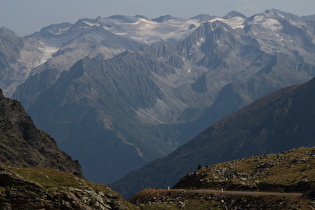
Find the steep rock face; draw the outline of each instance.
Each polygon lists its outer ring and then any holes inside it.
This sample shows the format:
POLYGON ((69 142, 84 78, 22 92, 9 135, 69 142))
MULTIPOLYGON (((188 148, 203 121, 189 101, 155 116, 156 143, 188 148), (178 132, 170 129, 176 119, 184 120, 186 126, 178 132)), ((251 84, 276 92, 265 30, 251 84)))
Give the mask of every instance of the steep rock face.
POLYGON ((21 57, 20 53, 24 45, 24 40, 13 32, 8 29, 4 28, 0 28, 0 87, 10 87, 16 85, 16 81, 21 79, 24 78, 23 72, 19 72, 19 71, 12 68, 12 64, 13 64, 21 57))
POLYGON ((0 28, 0 39, 1 47, 0 45, 1 53, 1 66, 5 66, 17 60, 20 56, 20 54, 19 53, 22 48, 24 43, 23 39, 19 37, 13 32, 8 29, 4 28, 0 28))
POLYGON ((198 164, 207 165, 242 157, 280 152, 286 150, 303 146, 314 146, 314 113, 315 101, 312 96, 315 90, 315 79, 313 79, 305 84, 292 86, 270 94, 260 99, 246 107, 212 125, 192 140, 179 148, 165 157, 161 159, 156 160, 137 171, 131 173, 111 186, 118 191, 125 189, 120 187, 122 184, 130 186, 129 190, 121 191, 122 194, 131 196, 134 188, 140 187, 138 189, 149 187, 147 186, 165 188, 165 185, 175 185, 176 179, 194 169, 198 164))
POLYGON ((27 114, 22 106, 18 101, 5 98, 1 89, 0 96, 0 108, 1 112, 0 117, 0 134, 1 138, 0 155, 0 162, 5 165, 21 167, 41 167, 52 168, 67 172, 73 173, 79 176, 82 176, 81 168, 78 162, 73 160, 65 153, 58 148, 55 141, 46 133, 36 128, 31 118, 27 114))

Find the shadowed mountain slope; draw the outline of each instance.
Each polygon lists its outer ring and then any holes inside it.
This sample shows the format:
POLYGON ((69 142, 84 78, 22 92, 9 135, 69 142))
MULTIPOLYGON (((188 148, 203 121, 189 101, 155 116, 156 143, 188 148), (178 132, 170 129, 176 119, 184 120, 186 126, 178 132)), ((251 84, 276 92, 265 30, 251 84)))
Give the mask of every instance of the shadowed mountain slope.
POLYGON ((315 146, 314 138, 315 102, 314 96, 315 92, 315 79, 304 84, 300 85, 291 86, 270 94, 260 99, 246 107, 223 119, 208 128, 196 137, 167 156, 163 158, 156 160, 137 171, 131 173, 110 186, 119 191, 126 196, 130 196, 138 190, 149 187, 157 187, 164 188, 175 184, 178 179, 196 168, 198 164, 207 165, 243 157, 255 155, 262 155, 268 153, 275 153, 303 146, 315 146), (125 186, 129 186, 128 190, 125 186))
POLYGON ((55 141, 46 133, 36 128, 31 118, 27 114, 22 106, 18 101, 9 99, 4 97, 1 89, 0 91, 0 163, 11 166, 22 167, 35 167, 50 168, 73 173, 79 176, 82 176, 81 168, 78 161, 74 161, 71 157, 58 148, 55 141))

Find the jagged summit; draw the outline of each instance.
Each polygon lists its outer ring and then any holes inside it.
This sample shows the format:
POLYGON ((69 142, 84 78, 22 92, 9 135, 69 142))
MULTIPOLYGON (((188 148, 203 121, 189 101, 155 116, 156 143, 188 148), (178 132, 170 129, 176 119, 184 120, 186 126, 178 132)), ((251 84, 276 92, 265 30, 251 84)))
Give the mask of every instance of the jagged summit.
POLYGON ((147 20, 149 20, 148 17, 147 17, 143 15, 135 15, 135 17, 140 18, 147 20))
POLYGON ((134 16, 136 17, 121 15, 113 15, 107 18, 117 20, 119 20, 126 23, 136 23, 138 18, 139 17, 134 16))
POLYGON ((280 17, 286 17, 290 19, 295 21, 299 21, 301 18, 297 15, 290 13, 285 12, 281 10, 275 9, 271 9, 267 10, 263 13, 270 15, 276 15, 280 17))
POLYGON ((202 21, 206 21, 210 20, 214 18, 216 18, 216 16, 213 16, 205 14, 200 14, 191 18, 192 19, 197 19, 202 21))
POLYGON ((230 12, 224 16, 223 15, 223 19, 230 19, 236 17, 240 17, 246 19, 247 17, 241 13, 234 11, 232 11, 230 12))
POLYGON ((63 22, 65 23, 55 24, 54 24, 44 27, 40 30, 40 34, 45 38, 49 38, 57 36, 62 34, 63 32, 64 31, 70 28, 72 24, 71 23, 63 22))
POLYGON ((165 21, 172 20, 170 19, 174 19, 176 18, 170 15, 163 15, 165 16, 161 16, 157 18, 152 19, 152 21, 158 22, 161 23, 165 21))

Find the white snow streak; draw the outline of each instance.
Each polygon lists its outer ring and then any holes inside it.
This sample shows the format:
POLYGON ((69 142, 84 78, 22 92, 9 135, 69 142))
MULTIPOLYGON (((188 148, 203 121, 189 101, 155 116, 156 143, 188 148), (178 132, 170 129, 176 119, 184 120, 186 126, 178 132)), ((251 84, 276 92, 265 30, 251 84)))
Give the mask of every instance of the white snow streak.
POLYGON ((38 66, 46 62, 46 61, 52 57, 53 53, 57 52, 60 49, 52 46, 48 46, 43 44, 43 46, 41 47, 37 47, 37 48, 42 54, 40 60, 40 62, 36 65, 38 66))
POLYGON ((211 20, 209 20, 209 22, 220 21, 227 24, 228 25, 232 28, 235 29, 240 28, 244 28, 243 22, 244 24, 245 20, 246 19, 239 17, 236 17, 229 19, 215 18, 211 20))
POLYGON ((201 21, 194 19, 172 19, 161 23, 141 18, 140 17, 138 21, 131 23, 124 22, 120 20, 110 19, 104 18, 101 23, 105 29, 117 35, 118 35, 134 39, 144 43, 150 44, 164 40, 174 39, 178 40, 182 39, 186 37, 201 24, 201 21), (195 25, 190 30, 188 29, 189 27, 195 25))
POLYGON ((274 31, 277 30, 281 30, 283 27, 281 23, 277 20, 272 18, 268 18, 263 22, 263 26, 266 28, 268 28, 274 31))
POLYGON ((92 26, 90 27, 95 26, 99 26, 101 25, 97 23, 93 23, 86 21, 82 21, 89 26, 92 26))

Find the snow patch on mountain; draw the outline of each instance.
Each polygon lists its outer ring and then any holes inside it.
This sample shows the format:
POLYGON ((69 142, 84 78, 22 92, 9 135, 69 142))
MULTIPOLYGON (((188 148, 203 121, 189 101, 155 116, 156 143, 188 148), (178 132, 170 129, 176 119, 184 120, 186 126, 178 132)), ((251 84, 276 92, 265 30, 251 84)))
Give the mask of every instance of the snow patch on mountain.
POLYGON ((42 45, 44 46, 38 47, 37 48, 42 54, 39 62, 35 67, 40 65, 44 63, 51 58, 52 58, 53 54, 59 50, 59 48, 51 46, 46 45, 42 45))
POLYGON ((254 18, 254 22, 252 23, 257 24, 262 21, 265 17, 266 16, 260 15, 256 15, 254 18))
POLYGON ((154 21, 143 18, 137 17, 137 20, 133 22, 125 22, 120 19, 112 19, 108 18, 98 19, 99 23, 107 30, 115 34, 141 42, 146 44, 150 44, 158 42, 162 40, 180 40, 186 38, 195 28, 199 27, 202 21, 195 19, 186 19, 176 18, 161 22, 154 21))
POLYGON ((171 94, 165 93, 167 98, 167 99, 162 100, 157 97, 156 98, 156 102, 154 107, 146 108, 139 108, 136 110, 134 109, 139 120, 143 123, 150 125, 167 124, 171 123, 175 123, 177 122, 177 118, 182 111, 186 108, 187 108, 187 104, 186 104, 179 100, 171 96, 171 94))
POLYGON ((253 24, 259 24, 266 28, 267 29, 274 30, 272 31, 280 30, 284 27, 283 26, 279 21, 274 18, 264 17, 266 16, 261 15, 257 15, 254 17, 253 24))
POLYGON ((82 21, 87 25, 92 27, 95 26, 100 26, 100 24, 96 23, 89 22, 87 21, 82 21))
POLYGON ((234 29, 241 28, 241 29, 244 28, 243 22, 244 24, 245 20, 245 19, 241 17, 234 17, 230 19, 214 18, 214 19, 207 21, 209 22, 220 21, 227 24, 228 25, 232 28, 234 29))
POLYGON ((94 41, 100 42, 104 40, 105 38, 103 34, 97 33, 90 33, 86 35, 85 34, 85 38, 91 41, 96 40, 94 41))
POLYGON ((70 25, 69 27, 63 28, 59 28, 55 30, 49 30, 50 33, 57 36, 63 34, 69 30, 70 29, 70 25))
POLYGON ((263 23, 263 26, 266 28, 268 28, 274 31, 279 30, 280 30, 284 27, 283 26, 278 20, 271 18, 266 19, 263 23))
POLYGON ((205 39, 206 38, 202 37, 196 42, 196 46, 198 47, 202 45, 205 41, 205 39))

